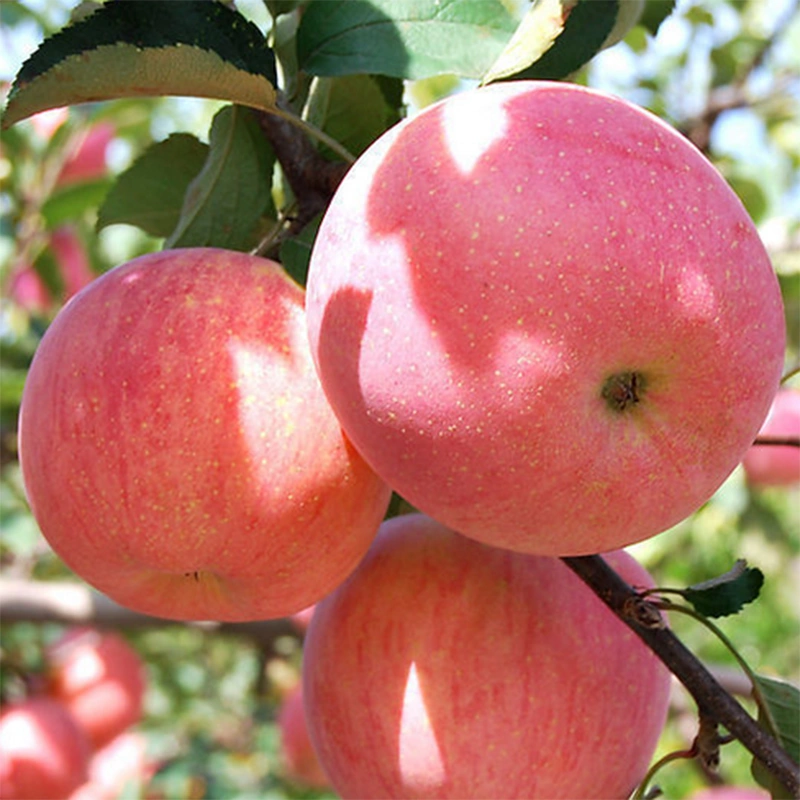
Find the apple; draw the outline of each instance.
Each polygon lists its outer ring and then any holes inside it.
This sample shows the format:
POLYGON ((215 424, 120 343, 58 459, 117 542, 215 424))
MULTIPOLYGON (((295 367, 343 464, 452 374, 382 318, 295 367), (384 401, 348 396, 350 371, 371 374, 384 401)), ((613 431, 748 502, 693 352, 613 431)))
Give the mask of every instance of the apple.
POLYGON ((19 306, 31 313, 42 313, 52 307, 52 299, 50 293, 38 273, 32 265, 23 262, 13 272, 10 277, 7 290, 7 296, 19 306))
MULTIPOLYGON (((92 755, 89 765, 89 779, 70 795, 69 800, 116 800, 121 797, 131 795, 125 791, 128 786, 142 787, 154 774, 154 766, 147 757, 147 741, 141 733, 134 731, 127 731, 113 739, 92 755)), ((140 797, 141 791, 134 796, 140 797)))
POLYGON ((115 134, 115 128, 112 123, 105 121, 91 125, 80 136, 73 149, 68 155, 57 179, 57 186, 64 186, 82 182, 88 182, 102 178, 107 173, 107 149, 115 134))
POLYGON ((689 142, 655 116, 619 98, 565 82, 515 81, 458 93, 398 124, 365 151, 342 181, 322 222, 312 251, 307 289, 307 316, 312 350, 324 389, 349 438, 377 473, 413 506, 452 528, 490 544, 543 555, 577 555, 611 550, 662 532, 700 507, 739 463, 768 411, 784 364, 785 329, 781 293, 768 256, 742 204, 713 166, 689 142))
POLYGON ((58 263, 64 286, 63 302, 67 300, 87 285, 95 278, 86 249, 73 225, 63 225, 53 231, 50 236, 49 245, 58 263))
MULTIPOLYGON (((742 462, 747 480, 752 486, 787 486, 800 483, 800 447, 772 445, 753 445, 746 453, 742 462)), ((782 388, 776 395, 767 417, 758 435, 766 437, 793 437, 800 440, 800 390, 792 388, 782 388)))
MULTIPOLYGON (((62 225, 50 234, 48 245, 56 261, 63 284, 63 293, 59 299, 61 304, 94 279, 95 275, 91 267, 87 252, 74 227, 70 225, 62 225)), ((8 296, 21 307, 32 313, 46 313, 56 309, 56 300, 34 267, 28 263, 23 262, 13 271, 9 281, 8 296)))
POLYGON ((87 771, 91 751, 88 739, 65 707, 55 700, 45 697, 30 697, 7 705, 0 712, 0 797, 4 800, 56 800, 66 797, 87 778, 87 771))
POLYGON ((330 783, 319 762, 310 740, 304 710, 302 686, 298 685, 286 695, 282 703, 277 719, 281 738, 281 757, 286 776, 294 782, 308 787, 319 788, 329 788, 330 783))
MULTIPOLYGON (((654 655, 559 559, 494 548, 459 535, 423 515, 412 514, 385 521, 368 554, 347 581, 318 603, 304 642, 303 685, 310 738, 335 790, 344 798, 532 798, 627 797, 645 774, 666 718, 670 676, 654 655)), ((647 572, 623 550, 607 555, 608 562, 630 583, 640 588, 652 584, 647 572)))
POLYGON ((48 692, 63 703, 86 732, 95 748, 101 748, 141 719, 146 682, 145 666, 137 652, 118 633, 101 631, 87 627, 71 628, 47 649, 48 669, 48 692))
POLYGON ((144 255, 105 273, 72 298, 48 328, 34 356, 22 396, 19 426, 21 469, 30 506, 46 539, 74 572, 119 603, 140 612, 175 619, 256 620, 283 617, 307 607, 338 585, 363 557, 387 509, 391 490, 363 461, 345 437, 316 377, 305 333, 304 291, 277 264, 258 257, 214 248, 189 248, 144 255))

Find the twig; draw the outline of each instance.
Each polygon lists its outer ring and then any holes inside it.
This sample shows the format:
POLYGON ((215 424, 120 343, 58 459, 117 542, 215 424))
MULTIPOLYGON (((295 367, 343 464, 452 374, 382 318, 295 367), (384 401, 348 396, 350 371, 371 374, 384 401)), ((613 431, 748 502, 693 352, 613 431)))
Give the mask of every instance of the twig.
POLYGON ((600 556, 563 557, 564 563, 588 585, 608 607, 646 643, 686 688, 695 700, 701 716, 714 720, 724 727, 734 736, 796 797, 800 796, 800 769, 774 738, 767 733, 717 681, 698 659, 683 644, 669 628, 643 624, 639 617, 631 614, 631 608, 639 609, 645 601, 609 567, 600 556))
POLYGON ((88 624, 99 627, 134 628, 170 625, 189 625, 213 632, 245 636, 264 648, 270 648, 277 638, 287 635, 299 636, 298 629, 288 618, 244 623, 182 622, 140 614, 116 603, 104 595, 91 589, 84 584, 64 581, 49 581, 5 580, 0 584, 0 615, 4 625, 14 622, 55 622, 69 625, 88 624))

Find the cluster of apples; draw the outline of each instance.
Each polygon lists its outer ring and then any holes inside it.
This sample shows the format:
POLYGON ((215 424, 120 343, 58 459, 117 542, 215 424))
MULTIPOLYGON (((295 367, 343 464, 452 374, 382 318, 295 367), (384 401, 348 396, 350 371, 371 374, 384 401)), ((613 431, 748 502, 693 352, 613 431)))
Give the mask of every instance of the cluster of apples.
POLYGON ((41 689, 20 700, 9 702, 0 709, 0 796, 6 800, 61 800, 115 800, 128 782, 143 782, 151 771, 144 736, 131 728, 140 720, 146 683, 145 668, 137 652, 118 634, 86 627, 77 627, 67 631, 46 650, 47 670, 41 689))
POLYGON ((710 163, 667 124, 627 102, 573 84, 522 81, 493 85, 453 96, 392 128, 359 158, 337 191, 317 235, 305 294, 274 262, 206 247, 147 255, 116 268, 93 282, 64 308, 43 338, 29 373, 20 417, 20 457, 30 504, 44 534, 75 572, 126 606, 171 618, 253 619, 289 615, 316 603, 304 648, 304 698, 311 739, 332 785, 343 797, 625 797, 643 776, 665 718, 669 676, 651 653, 560 561, 559 556, 601 553, 635 587, 649 586, 650 576, 620 548, 664 531, 702 505, 742 460, 766 416, 779 385, 786 345, 782 299, 768 256, 742 204, 710 163), (393 489, 419 512, 383 522, 393 489))

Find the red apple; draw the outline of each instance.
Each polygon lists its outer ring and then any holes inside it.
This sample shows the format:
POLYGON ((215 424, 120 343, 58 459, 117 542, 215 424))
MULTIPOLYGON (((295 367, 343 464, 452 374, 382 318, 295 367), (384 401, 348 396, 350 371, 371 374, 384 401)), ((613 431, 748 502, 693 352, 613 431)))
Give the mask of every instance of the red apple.
MULTIPOLYGON (((747 452, 743 460, 743 466, 747 480, 752 486, 787 486, 800 483, 800 446, 753 445, 747 452)), ((800 440, 800 390, 790 388, 780 389, 776 395, 768 415, 758 435, 766 437, 793 437, 800 440)))
POLYGON ((4 800, 56 800, 66 797, 87 778, 87 771, 91 749, 85 734, 63 705, 52 699, 44 697, 32 697, 3 707, 0 713, 0 797, 4 800))
POLYGON ((107 149, 115 134, 115 128, 112 123, 105 121, 92 125, 82 133, 77 141, 73 150, 68 156, 56 182, 60 186, 76 183, 97 180, 103 177, 107 170, 107 149))
POLYGON ((48 692, 65 705, 86 732, 95 748, 100 748, 140 720, 146 683, 145 667, 139 655, 119 634, 82 627, 69 630, 48 649, 49 671, 48 692))
POLYGON ((373 468, 415 507, 464 534, 498 546, 549 556, 604 552, 661 532, 699 508, 739 463, 766 415, 782 371, 785 339, 781 292, 767 254, 744 207, 714 167, 682 136, 651 114, 627 102, 574 84, 516 81, 456 94, 392 128, 361 156, 340 185, 319 230, 310 261, 307 312, 312 349, 324 388, 348 436, 373 468))
MULTIPOLYGON (((386 521, 366 557, 344 584, 318 603, 304 642, 303 683, 309 732, 319 758, 336 791, 346 798, 549 798, 627 797, 644 775, 666 718, 670 678, 666 669, 641 642, 560 560, 493 548, 454 533, 426 517, 414 514, 386 521)), ((651 583, 648 573, 621 550, 606 558, 629 583, 642 587, 651 583)))
POLYGON ((19 426, 21 469, 32 511, 51 546, 77 574, 120 603, 141 612, 178 619, 252 620, 283 617, 309 606, 340 583, 364 555, 388 506, 390 490, 367 466, 345 438, 316 377, 305 334, 304 292, 275 262, 237 252, 198 248, 159 252, 137 258, 102 275, 69 302, 48 329, 34 357, 23 394, 19 426))
POLYGON ((128 786, 140 787, 150 779, 154 771, 153 766, 147 756, 147 741, 141 733, 128 731, 110 741, 102 748, 94 753, 89 764, 89 780, 71 794, 69 800, 116 800, 123 796, 130 796, 124 792, 128 786))
POLYGON ((305 716, 302 692, 302 686, 297 685, 284 699, 277 718, 281 737, 281 756, 286 776, 297 783, 313 788, 327 788, 330 783, 319 762, 310 740, 305 716))

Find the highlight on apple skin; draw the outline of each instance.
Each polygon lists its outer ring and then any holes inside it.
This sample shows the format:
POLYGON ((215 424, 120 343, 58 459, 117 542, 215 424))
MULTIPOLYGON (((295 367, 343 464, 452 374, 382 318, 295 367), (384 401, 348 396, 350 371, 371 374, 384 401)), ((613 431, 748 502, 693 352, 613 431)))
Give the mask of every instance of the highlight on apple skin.
POLYGON ((118 602, 140 612, 176 619, 254 620, 281 617, 306 608, 339 584, 363 557, 386 511, 391 491, 364 462, 346 438, 319 385, 307 343, 303 291, 276 263, 246 254, 210 248, 189 248, 141 256, 104 274, 75 296, 56 317, 37 348, 23 393, 19 426, 22 475, 33 513, 47 541, 73 571, 118 602))
MULTIPOLYGON (((318 756, 336 791, 344 798, 526 798, 627 797, 644 776, 666 719, 670 676, 659 660, 559 559, 517 553, 487 546, 451 531, 423 515, 412 514, 385 521, 368 554, 348 580, 317 604, 304 642, 303 683, 309 733, 318 756)), ((648 573, 623 550, 605 556, 624 579, 641 589, 652 584, 648 573)))
POLYGON ((567 83, 513 81, 455 94, 394 127, 368 149, 345 176, 321 224, 311 258, 307 291, 307 314, 312 351, 325 391, 349 438, 377 472, 414 507, 468 536, 498 546, 545 555, 576 555, 608 551, 660 533, 702 506, 739 463, 767 414, 782 372, 785 341, 782 297, 770 260, 744 207, 716 169, 681 135, 647 111, 614 97, 567 83))

